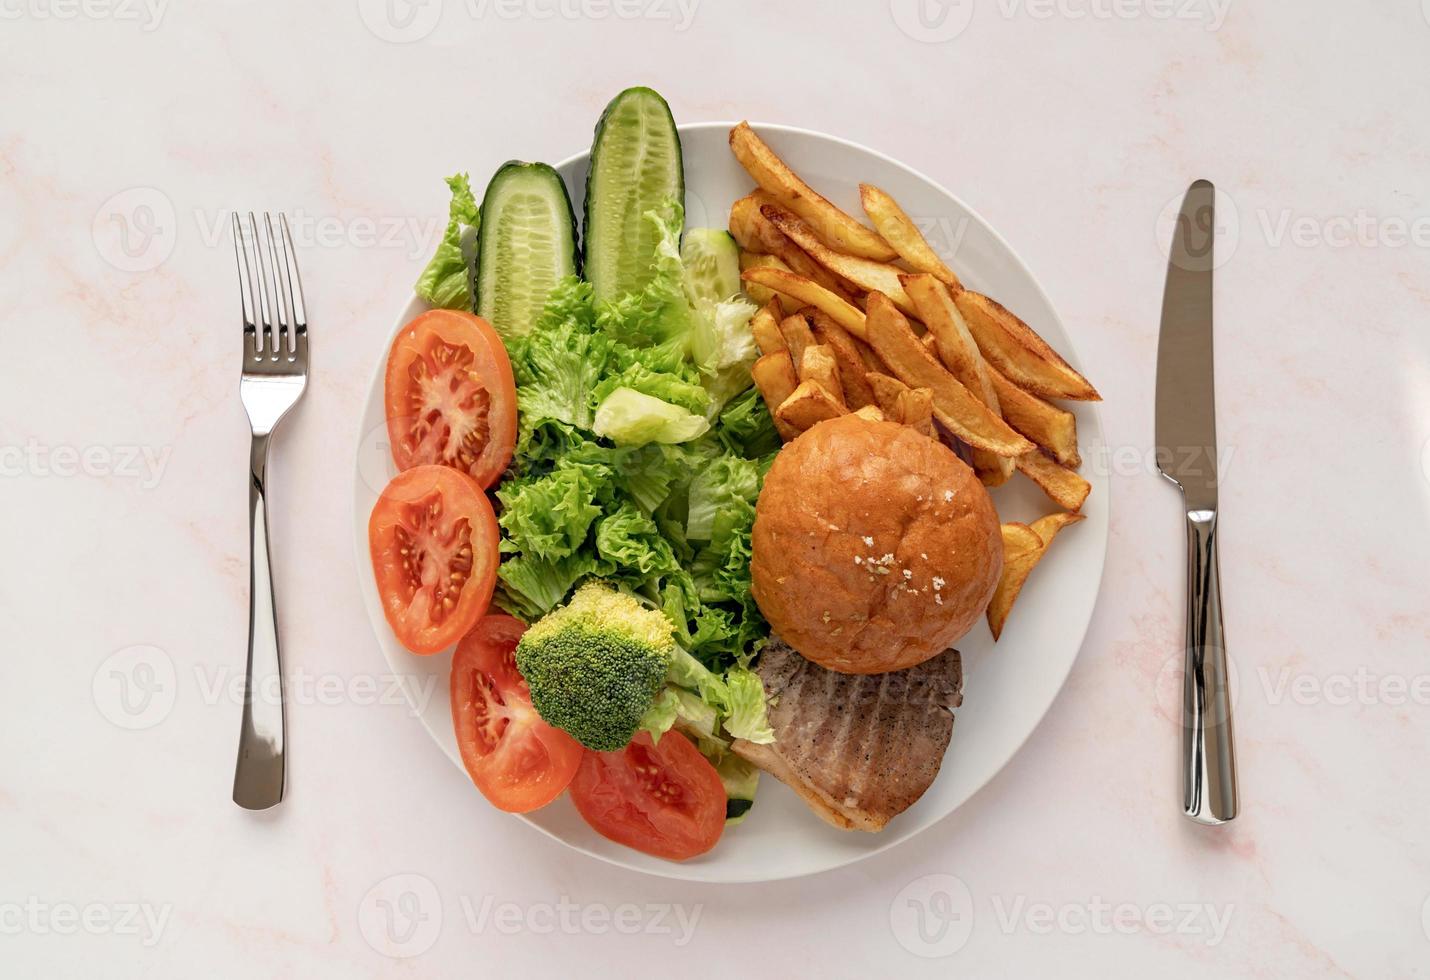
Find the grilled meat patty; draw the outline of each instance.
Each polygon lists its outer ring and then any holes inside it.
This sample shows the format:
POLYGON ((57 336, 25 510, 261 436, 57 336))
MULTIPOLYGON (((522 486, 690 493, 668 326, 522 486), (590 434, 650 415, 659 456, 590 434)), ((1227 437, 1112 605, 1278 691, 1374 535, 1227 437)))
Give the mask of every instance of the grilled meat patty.
POLYGON ((877 831, 919 799, 936 777, 951 736, 954 708, 962 703, 962 667, 958 651, 950 649, 910 669, 881 674, 858 675, 835 672, 813 663, 776 638, 763 647, 756 669, 770 698, 769 719, 777 740, 765 746, 737 740, 732 748, 737 754, 794 788, 820 817, 839 828, 877 831))

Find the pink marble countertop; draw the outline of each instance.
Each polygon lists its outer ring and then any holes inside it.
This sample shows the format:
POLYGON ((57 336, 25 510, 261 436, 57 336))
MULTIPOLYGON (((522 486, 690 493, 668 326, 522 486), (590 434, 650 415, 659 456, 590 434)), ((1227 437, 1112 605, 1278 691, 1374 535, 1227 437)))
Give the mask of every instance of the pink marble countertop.
POLYGON ((337 0, 313 3, 18 0, 0 4, 0 332, 6 354, 0 422, 4 761, 0 765, 0 971, 9 976, 369 976, 627 974, 649 967, 746 976, 1430 976, 1430 789, 1424 771, 1430 723, 1430 622, 1425 555, 1430 549, 1430 9, 1413 0, 1360 3, 1211 0, 902 0, 845 8, 680 0, 337 0), (396 314, 442 223, 448 172, 488 173, 506 157, 557 158, 582 144, 609 95, 637 81, 660 89, 681 121, 747 117, 832 132, 880 149, 950 186, 1007 237, 1046 287, 1104 396, 1114 496, 1108 566, 1092 628, 1064 692, 1015 761, 953 817, 887 855, 820 877, 755 887, 688 885, 606 867, 518 826, 484 804, 393 694, 358 597, 349 529, 353 423, 396 314), (1150 471, 1155 343, 1165 265, 1157 219, 1195 176, 1214 179, 1225 196, 1217 337, 1225 622, 1236 668, 1244 814, 1232 827, 1199 829, 1179 815, 1176 655, 1181 645, 1183 539, 1177 493, 1150 471), (305 402, 280 433, 271 472, 279 580, 290 682, 290 798, 257 818, 228 803, 248 609, 243 466, 248 431, 236 393, 234 288, 226 218, 233 207, 285 209, 294 219, 315 327, 315 376, 305 402))

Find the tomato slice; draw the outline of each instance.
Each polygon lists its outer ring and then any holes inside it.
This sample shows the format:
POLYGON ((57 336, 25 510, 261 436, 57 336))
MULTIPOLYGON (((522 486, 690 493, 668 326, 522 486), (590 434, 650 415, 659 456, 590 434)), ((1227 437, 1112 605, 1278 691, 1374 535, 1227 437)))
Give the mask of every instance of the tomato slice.
POLYGON ((386 618, 400 642, 416 654, 434 654, 454 644, 472 628, 489 606, 497 572, 499 531, 494 512, 484 492, 470 478, 449 467, 426 464, 398 474, 384 490, 371 515, 369 529, 371 560, 386 618))
POLYGON ((517 434, 517 402, 511 363, 499 336, 486 320, 462 311, 431 310, 402 327, 388 355, 385 383, 385 412, 394 461, 401 471, 422 464, 444 464, 466 473, 484 488, 493 485, 511 461, 517 434))
POLYGON ((641 731, 623 751, 600 753, 587 750, 571 787, 571 796, 579 812, 593 828, 607 838, 640 851, 677 862, 708 852, 718 841, 725 825, 726 793, 716 769, 686 737, 672 730, 654 744, 649 734, 641 731))
POLYGON ((585 749, 569 735, 543 721, 532 706, 527 684, 515 666, 515 647, 526 626, 511 616, 496 614, 486 616, 459 643, 453 661, 450 683, 453 723, 463 762, 475 785, 494 806, 508 812, 525 813, 547 805, 564 791, 580 766, 585 749))

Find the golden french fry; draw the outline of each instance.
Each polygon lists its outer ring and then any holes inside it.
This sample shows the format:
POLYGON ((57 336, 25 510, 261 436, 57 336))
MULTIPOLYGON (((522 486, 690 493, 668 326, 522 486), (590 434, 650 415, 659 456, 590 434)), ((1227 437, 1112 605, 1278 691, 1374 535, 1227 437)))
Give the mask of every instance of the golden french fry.
MULTIPOLYGON (((1001 415, 1000 404, 985 361, 955 304, 946 285, 929 272, 899 277, 920 316, 928 328, 927 337, 934 337, 933 348, 941 361, 959 382, 980 398, 990 410, 1001 415)), ((1000 486, 1011 477, 1014 469, 1013 459, 977 449, 970 454, 973 466, 981 481, 988 486, 1000 486)))
POLYGON ((729 140, 732 151, 739 162, 760 187, 808 222, 826 242, 844 252, 887 262, 897 257, 897 252, 875 232, 835 206, 808 186, 754 132, 747 123, 743 121, 731 130, 729 140))
MULTIPOLYGON (((740 267, 741 271, 751 268, 774 268, 789 271, 787 266, 778 256, 753 252, 742 249, 740 253, 740 267)), ((768 288, 749 283, 745 283, 745 291, 751 300, 757 304, 764 305, 776 294, 768 288)))
POLYGON ((804 276, 771 268, 755 268, 742 272, 742 280, 764 286, 793 299, 798 306, 810 305, 824 312, 848 332, 861 339, 865 337, 865 314, 856 307, 835 293, 804 276))
POLYGON ((1039 536, 1045 548, 1049 545, 1060 530, 1068 526, 1085 520, 1085 516, 1079 513, 1063 512, 1058 512, 1038 519, 1032 522, 1030 526, 1039 536))
POLYGON ((850 293, 839 279, 797 245, 763 215, 762 208, 768 207, 778 210, 778 206, 765 192, 757 191, 735 202, 731 209, 730 230, 738 244, 752 252, 771 255, 779 260, 780 266, 814 281, 845 299, 850 298, 850 293))
POLYGON ((913 222, 892 197, 874 185, 860 184, 861 202, 866 213, 881 235, 911 268, 933 275, 954 290, 962 288, 958 277, 939 257, 928 244, 913 222))
POLYGON ((848 408, 838 371, 838 365, 830 346, 818 344, 812 344, 804 348, 798 370, 800 381, 814 381, 831 394, 840 405, 848 408))
POLYGON ((784 440, 788 441, 798 435, 799 430, 780 419, 777 413, 780 405, 790 397, 798 386, 798 379, 788 352, 782 351, 768 353, 757 359, 751 367, 751 374, 754 382, 774 419, 775 426, 784 440))
POLYGON ((822 421, 848 414, 844 406, 835 400, 831 394, 818 383, 813 381, 804 381, 799 384, 791 395, 780 404, 775 413, 776 418, 802 432, 822 421))
POLYGON ((912 388, 901 392, 898 397, 899 420, 922 434, 934 438, 932 392, 927 388, 912 388))
POLYGON ((995 641, 999 638, 1015 601, 1032 570, 1044 556, 1053 539, 1061 529, 1084 519, 1081 514, 1059 513, 1040 518, 1029 525, 1018 523, 1002 525, 1004 552, 1004 566, 986 613, 989 625, 995 641))
POLYGON ((870 385, 876 403, 888 417, 896 420, 901 418, 900 396, 910 390, 908 386, 896 378, 880 372, 871 371, 866 374, 866 380, 870 385))
POLYGON ((792 361, 798 371, 806 348, 816 343, 808 319, 802 311, 787 316, 779 322, 779 328, 792 361))
POLYGON ((1034 448, 1031 442, 1013 430, 977 397, 955 379, 922 344, 913 333, 908 321, 882 293, 870 292, 866 325, 867 340, 895 376, 911 387, 924 387, 931 389, 935 419, 970 447, 988 450, 1000 456, 1019 456, 1034 448))
POLYGON ((838 364, 840 380, 846 403, 852 410, 875 404, 873 393, 865 376, 869 369, 863 357, 865 346, 821 311, 815 310, 810 316, 813 332, 818 342, 830 348, 838 364))
POLYGON ((751 328, 756 344, 762 355, 766 355, 788 350, 779 327, 779 321, 782 317, 782 308, 778 297, 772 294, 770 298, 754 315, 751 320, 751 328))
POLYGON ((863 406, 851 413, 869 421, 877 422, 886 420, 885 414, 876 406, 871 404, 863 406))
POLYGON ((889 297, 902 312, 909 316, 919 316, 900 282, 901 269, 891 264, 843 254, 830 249, 821 242, 807 223, 779 205, 762 205, 761 213, 773 226, 807 253, 813 259, 831 272, 850 282, 863 291, 880 291, 889 297))
POLYGON ((1041 450, 1035 449, 1018 457, 1016 461, 1017 469, 1036 483, 1050 499, 1068 511, 1079 511, 1091 489, 1089 482, 1076 472, 1061 465, 1041 450))
POLYGON ((989 297, 963 289, 953 298, 985 358, 1016 384, 1037 395, 1078 400, 1102 400, 1096 389, 1024 322, 989 297))
POLYGON ((995 368, 989 367, 989 373, 998 397, 1004 419, 1015 429, 1049 452, 1059 463, 1072 469, 1081 465, 1076 428, 1076 418, 1072 413, 1020 388, 995 368))
POLYGON ((1003 568, 986 612, 987 621, 995 641, 999 638, 1013 605, 1027 577, 1042 555, 1046 546, 1036 531, 1024 523, 1006 523, 1001 526, 1003 545, 1003 568))

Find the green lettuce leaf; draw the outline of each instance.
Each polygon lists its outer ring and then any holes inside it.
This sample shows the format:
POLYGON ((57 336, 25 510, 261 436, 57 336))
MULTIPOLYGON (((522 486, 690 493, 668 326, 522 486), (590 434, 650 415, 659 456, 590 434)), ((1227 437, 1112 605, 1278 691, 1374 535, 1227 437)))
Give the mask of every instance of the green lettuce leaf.
POLYGON ((460 173, 446 179, 452 194, 449 210, 449 223, 433 257, 424 269, 414 287, 416 294, 434 307, 470 310, 474 308, 471 281, 475 258, 476 238, 480 223, 480 211, 471 190, 467 173, 460 173))
POLYGON ((725 509, 735 507, 740 503, 753 503, 758 495, 761 484, 761 475, 755 462, 728 453, 707 464, 696 475, 690 484, 688 518, 686 528, 687 538, 697 541, 710 541, 714 534, 717 515, 725 509))
POLYGON ((729 669, 725 676, 727 699, 725 709, 724 728, 731 736, 759 744, 770 744, 776 739, 768 721, 766 697, 761 679, 753 671, 740 667, 729 669))
POLYGON ((543 476, 509 481, 496 492, 502 508, 498 522, 504 532, 502 547, 507 553, 520 553, 543 559, 564 558, 576 552, 586 540, 590 527, 602 511, 594 502, 613 479, 612 470, 599 464, 579 462, 569 456, 562 459, 551 472, 543 476))
POLYGON ((606 396, 597 408, 592 428, 597 434, 610 439, 619 445, 641 446, 653 442, 668 444, 682 443, 698 437, 708 430, 709 424, 703 415, 694 413, 682 407, 627 387, 619 387, 606 396))

